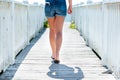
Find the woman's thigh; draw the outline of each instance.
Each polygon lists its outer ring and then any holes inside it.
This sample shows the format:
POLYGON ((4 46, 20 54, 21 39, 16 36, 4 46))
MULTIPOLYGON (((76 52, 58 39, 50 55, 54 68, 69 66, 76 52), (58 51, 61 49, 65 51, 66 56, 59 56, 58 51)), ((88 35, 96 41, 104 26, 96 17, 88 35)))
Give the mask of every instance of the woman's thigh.
POLYGON ((63 16, 56 16, 55 19, 55 24, 56 30, 57 32, 61 32, 63 27, 65 17, 63 16))

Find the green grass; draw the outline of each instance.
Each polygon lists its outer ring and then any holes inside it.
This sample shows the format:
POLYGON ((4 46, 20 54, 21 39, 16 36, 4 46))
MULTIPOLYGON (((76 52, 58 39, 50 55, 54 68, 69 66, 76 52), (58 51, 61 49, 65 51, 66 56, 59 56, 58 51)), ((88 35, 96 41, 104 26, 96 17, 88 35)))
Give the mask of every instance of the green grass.
POLYGON ((46 22, 45 20, 44 25, 45 28, 49 28, 49 25, 47 20, 46 22))
POLYGON ((70 27, 72 29, 76 29, 76 26, 74 22, 71 22, 70 27))
MULTIPOLYGON (((76 29, 76 26, 74 22, 71 22, 70 27, 72 29, 76 29)), ((50 28, 49 27, 48 21, 45 21, 44 23, 44 27, 46 28, 50 28)))

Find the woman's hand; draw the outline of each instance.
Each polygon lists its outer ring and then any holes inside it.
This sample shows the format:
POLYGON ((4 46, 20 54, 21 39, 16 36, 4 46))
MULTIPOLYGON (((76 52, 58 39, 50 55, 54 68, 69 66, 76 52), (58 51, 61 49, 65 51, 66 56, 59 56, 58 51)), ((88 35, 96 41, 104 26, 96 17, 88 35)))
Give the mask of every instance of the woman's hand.
POLYGON ((69 5, 68 10, 68 14, 71 14, 72 12, 72 5, 69 5))

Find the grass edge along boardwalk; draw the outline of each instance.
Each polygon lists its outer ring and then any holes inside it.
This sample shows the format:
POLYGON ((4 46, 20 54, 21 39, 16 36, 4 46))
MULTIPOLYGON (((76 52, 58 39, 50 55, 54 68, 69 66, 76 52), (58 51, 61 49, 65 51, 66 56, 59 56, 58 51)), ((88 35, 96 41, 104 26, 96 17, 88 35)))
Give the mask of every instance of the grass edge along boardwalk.
POLYGON ((16 59, 15 64, 11 66, 7 69, 5 73, 4 73, 0 76, 0 80, 115 80, 113 76, 110 74, 104 74, 102 73, 108 70, 106 68, 102 66, 101 62, 99 59, 93 52, 90 48, 86 46, 85 42, 81 36, 80 36, 79 32, 74 29, 70 29, 69 26, 70 25, 69 23, 65 23, 64 25, 63 34, 63 42, 60 54, 60 64, 55 64, 52 62, 51 55, 51 49, 49 43, 49 29, 46 30, 43 35, 37 37, 31 41, 30 45, 23 50, 18 56, 16 59))

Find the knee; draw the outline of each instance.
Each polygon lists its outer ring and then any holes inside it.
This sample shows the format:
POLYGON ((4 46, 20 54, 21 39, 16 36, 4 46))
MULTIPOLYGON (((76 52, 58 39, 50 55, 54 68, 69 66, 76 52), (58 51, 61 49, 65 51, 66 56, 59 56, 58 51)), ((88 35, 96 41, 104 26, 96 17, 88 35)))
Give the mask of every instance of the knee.
POLYGON ((58 32, 56 33, 57 37, 62 37, 62 32, 58 32))
POLYGON ((55 33, 55 29, 51 28, 50 29, 50 33, 55 33))
POLYGON ((55 29, 54 25, 50 27, 50 33, 54 33, 55 34, 56 33, 56 29, 55 29))

